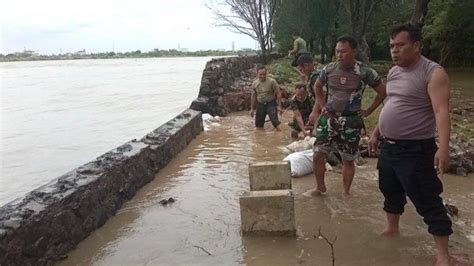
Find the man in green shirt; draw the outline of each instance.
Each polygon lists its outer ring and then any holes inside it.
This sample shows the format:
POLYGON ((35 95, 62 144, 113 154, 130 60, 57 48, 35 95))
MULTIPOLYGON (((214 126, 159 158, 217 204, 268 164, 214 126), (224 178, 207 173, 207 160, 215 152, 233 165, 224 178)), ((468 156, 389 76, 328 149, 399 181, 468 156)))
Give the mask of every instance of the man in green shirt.
POLYGON ((278 118, 278 113, 282 114, 281 103, 281 94, 280 89, 278 83, 274 79, 267 77, 267 71, 265 66, 259 66, 257 69, 257 79, 254 80, 251 86, 252 91, 251 102, 251 117, 255 117, 255 126, 258 128, 263 128, 264 126, 266 116, 268 115, 273 126, 278 130, 280 130, 280 122, 278 118))
POLYGON ((298 66, 297 61, 300 55, 308 53, 306 43, 304 39, 302 38, 298 32, 294 32, 292 36, 294 40, 293 45, 293 49, 291 50, 289 50, 289 55, 290 54, 294 55, 294 59, 291 65, 294 67, 296 67, 298 66))

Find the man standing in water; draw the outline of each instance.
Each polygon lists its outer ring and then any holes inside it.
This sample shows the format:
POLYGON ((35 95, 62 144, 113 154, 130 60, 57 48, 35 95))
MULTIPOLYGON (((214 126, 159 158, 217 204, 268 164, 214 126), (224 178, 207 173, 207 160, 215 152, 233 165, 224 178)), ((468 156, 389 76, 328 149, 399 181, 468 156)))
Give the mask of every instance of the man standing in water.
POLYGON ((268 115, 272 124, 276 130, 280 131, 280 122, 278 118, 278 113, 282 114, 281 103, 281 94, 280 89, 277 83, 274 79, 267 77, 267 71, 265 66, 259 66, 257 69, 257 79, 252 83, 251 87, 252 91, 251 100, 251 117, 255 117, 255 126, 258 128, 263 128, 264 126, 266 116, 268 115))
POLYGON ((449 148, 450 128, 449 105, 449 82, 447 73, 441 66, 421 55, 421 30, 412 25, 407 24, 393 28, 390 38, 390 50, 393 61, 396 65, 389 72, 387 78, 387 89, 388 99, 381 112, 378 126, 374 131, 369 142, 369 151, 374 154, 377 148, 378 140, 381 140, 378 164, 379 178, 379 187, 385 198, 384 207, 388 223, 383 235, 388 236, 399 236, 399 220, 408 196, 428 226, 428 232, 433 235, 436 248, 436 265, 449 265, 448 243, 452 225, 440 195, 444 189, 437 174, 443 174, 449 167, 449 148), (439 144, 438 148, 435 141, 435 133, 438 128, 439 144))
MULTIPOLYGON (((314 90, 314 86, 320 74, 320 70, 318 70, 311 55, 309 54, 304 54, 299 57, 297 62, 298 64, 299 71, 304 74, 307 82, 307 91, 309 92, 310 96, 314 100, 316 100, 315 92, 314 90)), ((313 110, 310 114, 308 121, 309 126, 314 126, 315 121, 319 116, 321 112, 320 104, 315 106, 313 106, 313 110)), ((326 98, 324 93, 323 97, 326 98)))
POLYGON ((322 113, 319 117, 315 132, 316 141, 313 147, 314 154, 313 159, 314 170, 316 181, 316 188, 306 193, 314 195, 326 192, 325 177, 325 165, 327 157, 335 144, 343 161, 343 168, 342 173, 344 194, 349 195, 355 172, 354 160, 359 156, 358 146, 363 125, 362 117, 367 117, 381 104, 386 95, 385 87, 376 71, 365 64, 356 60, 357 43, 353 37, 343 36, 338 39, 336 46, 336 62, 331 63, 324 67, 315 85, 316 103, 313 112, 317 112, 317 104, 321 107, 322 113), (377 94, 369 108, 365 110, 361 110, 362 95, 366 84, 373 88, 377 94), (327 103, 324 95, 323 86, 327 85, 327 103))

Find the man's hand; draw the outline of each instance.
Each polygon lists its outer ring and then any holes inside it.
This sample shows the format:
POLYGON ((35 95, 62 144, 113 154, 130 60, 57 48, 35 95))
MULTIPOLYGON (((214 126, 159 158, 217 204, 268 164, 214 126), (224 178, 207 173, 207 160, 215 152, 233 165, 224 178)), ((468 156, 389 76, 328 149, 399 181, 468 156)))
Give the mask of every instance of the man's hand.
POLYGON ((449 154, 448 150, 440 149, 439 148, 435 155, 434 159, 434 163, 435 169, 436 169, 438 174, 442 175, 442 174, 446 173, 449 167, 449 154))
POLYGON ((361 109, 360 112, 360 116, 364 118, 368 117, 370 114, 371 113, 367 110, 365 110, 361 109))
POLYGON ((371 135, 371 136, 368 142, 368 149, 369 156, 374 157, 376 157, 378 154, 378 143, 379 141, 377 136, 371 135))
POLYGON ((250 112, 250 116, 253 118, 255 114, 255 110, 251 110, 250 112))
POLYGON ((281 106, 279 104, 277 107, 277 111, 280 116, 283 114, 283 110, 281 106))
POLYGON ((378 152, 378 147, 379 139, 380 135, 381 135, 379 130, 378 125, 377 125, 371 135, 368 142, 368 146, 369 150, 368 149, 369 155, 370 156, 377 156, 378 152))
POLYGON ((311 112, 308 119, 308 124, 311 125, 315 125, 316 120, 317 116, 318 115, 314 112, 311 112))

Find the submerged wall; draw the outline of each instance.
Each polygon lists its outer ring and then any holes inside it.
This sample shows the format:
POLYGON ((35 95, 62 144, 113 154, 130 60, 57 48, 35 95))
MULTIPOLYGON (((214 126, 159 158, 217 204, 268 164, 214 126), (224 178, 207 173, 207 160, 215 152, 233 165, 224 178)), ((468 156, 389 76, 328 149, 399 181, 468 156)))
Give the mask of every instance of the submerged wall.
POLYGON ((0 208, 0 265, 43 265, 62 258, 73 248, 93 231, 103 225, 122 205, 125 201, 131 199, 138 189, 153 179, 158 170, 166 166, 168 162, 187 146, 190 141, 203 130, 201 113, 197 111, 188 109, 168 122, 148 134, 140 140, 132 140, 115 149, 104 154, 95 160, 85 164, 61 176, 55 180, 0 208))

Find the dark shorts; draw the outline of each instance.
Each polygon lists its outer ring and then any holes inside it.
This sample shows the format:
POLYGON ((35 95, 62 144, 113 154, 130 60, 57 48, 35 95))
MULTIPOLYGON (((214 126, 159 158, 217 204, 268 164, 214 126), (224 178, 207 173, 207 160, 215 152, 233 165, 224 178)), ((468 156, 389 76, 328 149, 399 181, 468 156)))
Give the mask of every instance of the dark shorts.
POLYGON ((267 103, 257 103, 257 105, 255 117, 255 126, 259 128, 260 128, 264 127, 265 119, 267 115, 268 115, 273 126, 276 127, 281 123, 278 119, 277 108, 277 104, 275 100, 272 101, 267 103))
POLYGON ((379 173, 379 187, 385 198, 384 205, 384 210, 389 213, 402 214, 406 203, 406 196, 408 196, 415 206, 418 213, 424 218, 424 222, 428 225, 428 232, 434 235, 443 236, 452 234, 452 224, 442 200, 440 196, 443 190, 443 186, 434 168, 434 156, 437 150, 437 147, 434 139, 419 140, 406 140, 398 141, 385 139, 381 141, 379 158, 377 166, 379 173))
POLYGON ((291 66, 295 67, 299 66, 298 65, 297 61, 300 56, 304 54, 310 54, 308 53, 297 53, 299 54, 295 55, 293 60, 291 64, 291 66))

